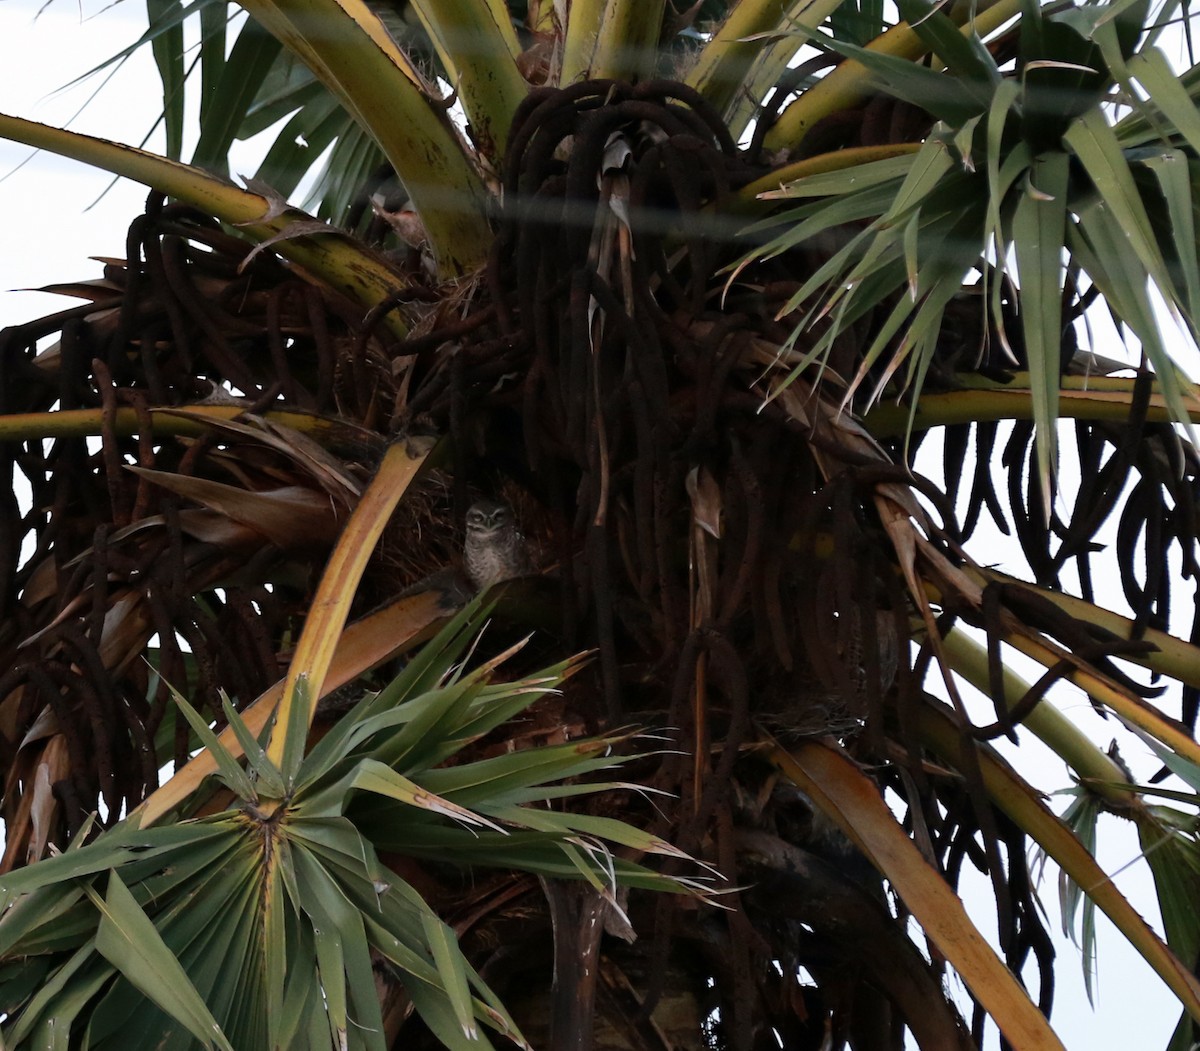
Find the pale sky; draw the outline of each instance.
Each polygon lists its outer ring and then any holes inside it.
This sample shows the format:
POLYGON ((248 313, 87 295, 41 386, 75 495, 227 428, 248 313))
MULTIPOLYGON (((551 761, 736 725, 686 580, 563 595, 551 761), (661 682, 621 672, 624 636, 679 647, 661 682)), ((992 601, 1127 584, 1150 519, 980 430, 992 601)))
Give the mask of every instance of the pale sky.
MULTIPOLYGON (((0 325, 23 321, 70 304, 38 293, 11 293, 8 289, 37 287, 48 282, 100 277, 100 266, 87 256, 123 256, 124 228, 145 202, 146 190, 129 182, 116 185, 97 206, 88 209, 112 180, 107 175, 47 153, 31 157, 29 148, 0 141, 0 231, 0 325)), ((60 126, 69 121, 72 129, 138 143, 155 120, 154 67, 146 51, 127 64, 91 104, 84 106, 96 82, 58 94, 55 90, 137 38, 145 8, 131 0, 85 21, 75 4, 59 0, 37 16, 37 0, 3 0, 0 4, 0 67, 8 72, 0 81, 0 111, 60 126)))
MULTIPOLYGON (((70 0, 55 0, 39 14, 40 0, 0 0, 0 107, 0 111, 138 145, 154 123, 162 101, 149 51, 139 52, 101 88, 102 75, 61 93, 59 88, 135 40, 144 26, 141 0, 122 0, 110 7, 88 0, 81 7, 70 0)), ((100 277, 100 266, 88 256, 123 257, 125 229, 143 207, 147 189, 122 181, 104 193, 111 177, 74 162, 0 142, 0 326, 26 321, 75 303, 39 293, 12 291, 49 283, 100 277)), ((1087 1008, 1075 949, 1061 943, 1054 1024, 1068 1048, 1092 1051, 1163 1049, 1178 1017, 1178 1006, 1154 975, 1121 937, 1101 938, 1097 1012, 1087 1008)), ((1107 840, 1101 862, 1112 871, 1137 856, 1137 844, 1129 826, 1110 818, 1100 830, 1118 833, 1107 840)), ((1068 785, 1064 764, 1031 739, 1024 759, 1040 754, 1039 786, 1048 791, 1068 785)), ((1156 922, 1156 905, 1147 891, 1143 864, 1121 874, 1117 881, 1143 913, 1156 922)), ((1093 717, 1084 696, 1065 697, 1064 707, 1093 728, 1105 745, 1114 730, 1093 717)), ((1042 895, 1057 932, 1057 891, 1051 880, 1042 895)), ((234 170, 250 172, 254 164, 249 160, 234 170)), ((161 148, 161 135, 150 140, 149 148, 161 148)), ((1097 918, 1103 934, 1108 920, 1097 918)))

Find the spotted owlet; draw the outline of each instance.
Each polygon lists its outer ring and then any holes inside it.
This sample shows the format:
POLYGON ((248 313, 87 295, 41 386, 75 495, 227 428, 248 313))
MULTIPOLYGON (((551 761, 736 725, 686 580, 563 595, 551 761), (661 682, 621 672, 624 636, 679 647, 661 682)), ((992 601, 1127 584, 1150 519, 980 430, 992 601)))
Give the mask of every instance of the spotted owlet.
POLYGON ((484 498, 471 506, 466 517, 466 535, 463 560, 465 573, 475 589, 481 591, 498 582, 526 574, 529 570, 525 541, 518 529, 513 512, 507 504, 484 498))

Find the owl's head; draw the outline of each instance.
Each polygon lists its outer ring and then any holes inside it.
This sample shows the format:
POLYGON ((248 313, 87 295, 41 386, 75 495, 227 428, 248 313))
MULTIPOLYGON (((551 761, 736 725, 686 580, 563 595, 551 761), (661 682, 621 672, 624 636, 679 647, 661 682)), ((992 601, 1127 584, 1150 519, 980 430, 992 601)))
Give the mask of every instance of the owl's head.
POLYGON ((468 535, 477 538, 485 538, 493 536, 507 529, 514 522, 511 508, 505 503, 488 499, 481 499, 470 507, 466 516, 466 528, 468 535))

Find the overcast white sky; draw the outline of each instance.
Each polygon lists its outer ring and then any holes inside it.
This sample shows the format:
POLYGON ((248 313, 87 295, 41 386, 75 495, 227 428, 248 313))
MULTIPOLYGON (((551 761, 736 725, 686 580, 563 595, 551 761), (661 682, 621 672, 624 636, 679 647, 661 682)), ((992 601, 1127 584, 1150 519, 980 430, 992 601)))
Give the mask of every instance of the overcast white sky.
MULTIPOLYGON (((0 325, 23 321, 69 304, 39 293, 8 293, 8 289, 36 287, 47 282, 100 277, 99 265, 88 260, 89 255, 123 256, 124 228, 141 207, 147 191, 131 183, 118 184, 99 205, 87 211, 111 180, 108 176, 45 153, 31 158, 28 148, 0 141, 0 310, 0 325)), ((56 89, 138 37, 141 3, 123 2, 96 18, 81 20, 81 10, 69 1, 57 0, 36 19, 39 3, 34 0, 4 0, 0 5, 0 67, 7 72, 0 79, 0 111, 61 126, 69 120, 76 130, 139 142, 155 120, 154 70, 148 52, 139 55, 73 120, 97 82, 56 95, 56 89)))
MULTIPOLYGON (((148 50, 138 53, 101 88, 101 76, 61 93, 59 88, 135 40, 145 24, 141 0, 121 0, 106 9, 104 2, 55 0, 39 14, 40 0, 0 0, 0 111, 138 145, 154 123, 162 100, 148 50)), ((111 178, 78 164, 0 141, 0 326, 30 320, 74 303, 38 293, 16 291, 52 282, 100 277, 100 266, 88 256, 123 256, 125 228, 142 208, 147 190, 123 181, 106 192, 111 178)), ((1121 937, 1108 937, 1101 942, 1098 1011, 1089 1011, 1071 946, 1061 946, 1055 1026, 1070 1049, 1164 1049, 1179 1010, 1153 974, 1121 937)), ((1130 829, 1109 819, 1112 833, 1101 861, 1112 871, 1136 856, 1138 847, 1130 829)), ((1153 899, 1146 894, 1144 866, 1136 866, 1117 880, 1147 917, 1157 918, 1153 899)), ((1042 751, 1040 786, 1047 790, 1064 787, 1068 780, 1062 763, 1031 741, 1033 752, 1042 751)), ((1082 694, 1066 701, 1065 706, 1094 727, 1098 740, 1107 743, 1113 729, 1094 720, 1082 694)), ((1057 890, 1049 885, 1043 896, 1057 926, 1057 890)), ((160 135, 150 140, 149 148, 162 148, 160 135)), ((252 162, 234 169, 251 172, 252 162)))

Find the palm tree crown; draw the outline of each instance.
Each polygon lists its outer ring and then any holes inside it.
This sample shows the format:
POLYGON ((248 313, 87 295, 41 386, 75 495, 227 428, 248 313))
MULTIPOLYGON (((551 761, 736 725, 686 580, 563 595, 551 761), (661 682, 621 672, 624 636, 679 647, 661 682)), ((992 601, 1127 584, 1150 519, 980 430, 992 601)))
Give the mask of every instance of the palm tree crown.
POLYGON ((223 0, 151 4, 147 40, 162 72, 169 159, 1 115, 0 134, 141 179, 154 191, 101 280, 71 287, 81 306, 1 333, 3 456, 34 510, 7 503, 0 746, 6 765, 0 961, 7 1041, 170 1046, 484 1046, 493 1037, 552 1048, 874 1048, 980 1046, 990 1023, 1012 1047, 1061 1047, 1049 1023, 1055 963, 1026 858, 1036 844, 1087 897, 1149 961, 1185 1009, 1172 1046, 1187 1047, 1200 1017, 1195 817, 1200 752, 1192 736, 1200 686, 1194 626, 1172 623, 1172 586, 1195 576, 1196 396, 1161 334, 1154 303, 1163 302, 1194 341, 1200 301, 1195 208, 1200 132, 1193 72, 1175 76, 1158 43, 1174 5, 899 2, 892 25, 877 4, 588 0, 510 8, 498 0, 246 0, 241 23, 223 0), (1101 811, 1135 823, 1156 881, 1166 937, 1156 934, 1106 878, 1089 850, 1101 811), (1148 743, 1183 788, 1156 788, 1092 744, 1044 697, 1064 679, 1148 743), (1061 820, 991 743, 1045 740, 1079 776, 1077 798, 1061 820), (967 861, 991 881, 999 953, 983 941, 954 890, 967 861), (1088 313, 1103 306, 1141 346, 1136 370, 1103 359, 1087 341, 1088 313), (1015 533, 1028 580, 990 570, 970 541, 983 517, 1015 533), (184 165, 185 17, 200 23, 200 136, 184 165), (230 143, 287 118, 245 190, 227 180, 230 143), (480 508, 504 519, 503 570, 479 571, 480 508), (940 440, 944 487, 916 470, 917 447, 940 440), (976 1005, 969 1024, 943 988, 949 962, 976 1005), (1095 604, 1094 578, 1119 578, 1125 614, 1095 604), (287 201, 328 148, 306 212, 287 201), (1075 492, 1058 475, 1066 450, 1081 466, 1075 492), (1042 668, 1031 685, 1014 671, 1014 652, 1042 668), (1114 551, 1095 540, 1115 515, 1114 551))

